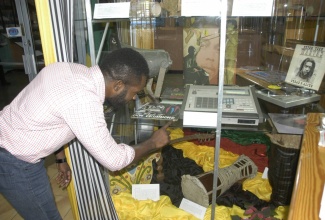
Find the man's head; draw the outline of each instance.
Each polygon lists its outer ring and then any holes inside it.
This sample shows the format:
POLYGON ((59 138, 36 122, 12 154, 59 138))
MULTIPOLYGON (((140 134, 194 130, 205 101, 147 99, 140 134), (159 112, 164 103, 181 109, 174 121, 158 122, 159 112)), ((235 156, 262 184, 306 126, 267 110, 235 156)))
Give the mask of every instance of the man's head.
POLYGON ((188 49, 188 54, 193 55, 195 54, 196 50, 194 46, 189 46, 188 49))
POLYGON ((315 61, 311 58, 307 58, 301 63, 300 68, 300 72, 299 76, 305 79, 305 78, 309 78, 313 74, 315 66, 315 61))
POLYGON ((219 77, 219 65, 220 43, 220 39, 219 30, 215 28, 207 28, 206 34, 208 34, 209 35, 202 36, 200 40, 200 47, 197 53, 196 58, 197 65, 204 69, 209 75, 209 83, 212 84, 218 85, 219 77))
POLYGON ((142 90, 145 86, 149 75, 149 70, 147 62, 141 54, 134 50, 129 48, 124 48, 113 51, 105 56, 100 62, 99 67, 100 68, 105 80, 105 95, 106 101, 109 105, 115 109, 117 109, 124 105, 131 100, 135 98, 136 94, 142 90))

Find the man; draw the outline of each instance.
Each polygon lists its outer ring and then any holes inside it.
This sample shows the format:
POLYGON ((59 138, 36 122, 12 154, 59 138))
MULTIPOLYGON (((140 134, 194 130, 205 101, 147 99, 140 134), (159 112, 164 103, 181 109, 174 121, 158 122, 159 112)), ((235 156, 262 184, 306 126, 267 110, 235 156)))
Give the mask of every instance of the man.
POLYGON ((196 50, 194 46, 189 46, 188 49, 188 56, 187 54, 184 58, 184 66, 183 64, 184 74, 185 84, 191 84, 202 85, 209 84, 209 80, 208 76, 206 76, 205 72, 202 68, 198 66, 196 62, 196 58, 195 54, 196 50))
POLYGON ((188 53, 184 58, 184 65, 183 69, 185 70, 190 69, 188 70, 192 71, 192 68, 198 67, 197 66, 195 59, 195 54, 196 50, 194 46, 189 46, 188 49, 188 53))
POLYGON ((168 123, 154 133, 149 139, 138 145, 131 147, 125 144, 117 144, 108 131, 104 116, 103 105, 104 101, 113 107, 117 109, 136 97, 137 93, 143 89, 148 78, 149 71, 147 63, 139 53, 131 49, 124 48, 112 52, 105 57, 100 65, 89 68, 80 64, 68 63, 57 63, 49 65, 42 70, 32 82, 23 89, 13 101, 0 112, 0 191, 15 208, 24 219, 61 219, 55 204, 49 181, 44 166, 43 158, 55 152, 58 164, 58 168, 61 173, 59 180, 60 184, 65 187, 70 182, 70 170, 66 162, 64 152, 61 147, 76 137, 93 157, 106 168, 112 171, 119 170, 166 145, 170 139, 167 131, 168 123))
POLYGON ((306 58, 301 64, 299 70, 299 72, 297 74, 301 79, 308 82, 313 74, 315 67, 315 61, 311 58, 306 58))
POLYGON ((205 32, 206 35, 201 37, 200 42, 200 47, 197 53, 196 58, 197 65, 203 69, 207 78, 207 84, 216 85, 218 85, 219 77, 219 59, 220 49, 218 29, 212 28, 208 28, 205 32))

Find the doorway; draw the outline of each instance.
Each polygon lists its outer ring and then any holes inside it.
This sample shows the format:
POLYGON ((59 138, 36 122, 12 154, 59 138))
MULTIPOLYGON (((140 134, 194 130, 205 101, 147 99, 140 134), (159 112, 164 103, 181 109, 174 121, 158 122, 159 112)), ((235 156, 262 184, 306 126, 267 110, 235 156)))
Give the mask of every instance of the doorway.
POLYGON ((44 66, 44 62, 40 37, 38 26, 36 10, 34 0, 4 0, 0 2, 0 74, 2 74, 0 88, 0 110, 6 105, 10 103, 14 98, 30 81, 34 79, 36 75, 44 66))

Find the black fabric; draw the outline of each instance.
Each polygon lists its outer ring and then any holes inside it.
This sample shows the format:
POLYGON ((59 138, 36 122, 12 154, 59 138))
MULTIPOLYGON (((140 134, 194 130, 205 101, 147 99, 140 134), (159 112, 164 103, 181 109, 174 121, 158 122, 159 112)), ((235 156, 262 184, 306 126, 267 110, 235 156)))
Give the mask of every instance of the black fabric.
MULTIPOLYGON (((171 146, 167 146, 162 150, 163 164, 163 170, 165 177, 163 181, 159 182, 157 179, 158 170, 157 172, 157 165, 155 161, 153 163, 153 177, 151 183, 160 183, 160 191, 161 195, 166 195, 170 197, 171 201, 175 206, 179 207, 180 203, 184 196, 183 195, 181 187, 181 175, 188 175, 195 176, 205 172, 202 168, 196 164, 194 160, 187 158, 183 158, 183 151, 175 148, 171 146)), ((265 201, 260 199, 255 195, 248 191, 243 191, 241 182, 237 182, 223 194, 217 198, 216 203, 219 205, 223 205, 229 207, 236 205, 245 210, 249 206, 253 206, 260 209, 269 205, 269 203, 265 201)))
POLYGON ((163 148, 162 152, 163 162, 163 170, 165 177, 163 182, 159 182, 157 179, 157 166, 156 162, 153 162, 153 170, 154 168, 153 177, 151 183, 160 183, 160 191, 161 195, 165 195, 169 196, 173 204, 178 207, 180 205, 183 195, 181 188, 181 176, 186 174, 190 175, 195 176, 204 172, 202 168, 196 164, 193 160, 183 157, 183 151, 175 148, 169 145, 163 148))
POLYGON ((253 206, 259 210, 265 207, 269 206, 269 202, 260 199, 254 194, 249 191, 244 191, 242 188, 242 184, 241 182, 237 182, 224 193, 217 198, 216 201, 217 204, 229 207, 231 207, 234 205, 236 205, 245 211, 249 206, 253 206))

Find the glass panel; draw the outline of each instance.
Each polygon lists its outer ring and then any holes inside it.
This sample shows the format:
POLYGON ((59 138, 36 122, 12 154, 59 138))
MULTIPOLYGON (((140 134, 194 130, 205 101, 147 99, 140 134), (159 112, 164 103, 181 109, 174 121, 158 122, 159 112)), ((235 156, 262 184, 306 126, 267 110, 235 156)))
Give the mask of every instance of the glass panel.
MULTIPOLYGON (((94 42, 97 57, 106 22, 109 22, 108 33, 104 38, 103 53, 106 53, 119 47, 128 46, 150 50, 163 50, 169 55, 172 63, 168 66, 162 85, 161 100, 166 102, 172 100, 181 105, 186 91, 185 85, 220 85, 219 78, 219 57, 225 57, 225 68, 221 71, 224 75, 224 85, 235 86, 243 86, 254 85, 259 90, 266 89, 268 94, 277 94, 283 90, 286 93, 297 89, 295 85, 291 85, 285 82, 294 53, 296 45, 311 45, 323 47, 325 43, 324 7, 320 7, 321 1, 308 2, 277 0, 271 9, 271 16, 256 16, 252 13, 248 16, 232 16, 233 1, 228 1, 226 28, 226 45, 225 52, 220 50, 220 38, 221 18, 217 16, 213 17, 181 17, 181 1, 165 0, 160 2, 150 1, 135 1, 131 3, 130 19, 115 20, 113 19, 93 21, 93 39, 87 39, 94 42)), ((263 100, 259 97, 258 101, 267 112, 303 113, 301 106, 313 108, 305 105, 319 101, 320 96, 316 94, 311 98, 287 107, 289 100, 279 104, 275 101, 263 100), (271 107, 267 105, 275 105, 271 107)), ((159 81, 158 74, 154 74, 151 90, 154 91, 159 81)), ((150 99, 142 98, 142 105, 150 99)), ((322 82, 318 91, 322 91, 324 86, 322 82)), ((93 10, 96 1, 91 1, 93 10)), ((160 72, 158 67, 155 71, 160 72)))

